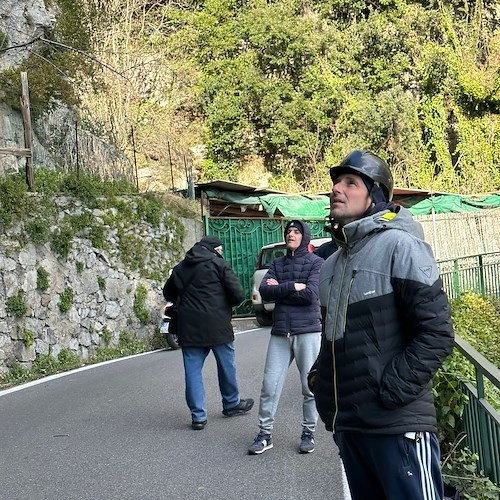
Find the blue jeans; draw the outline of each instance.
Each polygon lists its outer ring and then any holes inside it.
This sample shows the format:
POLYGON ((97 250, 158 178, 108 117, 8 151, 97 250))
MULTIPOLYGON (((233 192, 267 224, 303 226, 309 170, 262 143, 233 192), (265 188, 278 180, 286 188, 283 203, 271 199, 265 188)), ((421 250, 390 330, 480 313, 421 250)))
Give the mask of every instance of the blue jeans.
POLYGON ((219 387, 222 398, 223 409, 229 409, 238 405, 240 401, 236 371, 234 341, 225 344, 208 347, 182 347, 185 375, 185 391, 186 401, 191 413, 193 421, 203 421, 207 419, 207 413, 205 401, 205 391, 202 373, 202 369, 206 358, 211 350, 214 354, 217 365, 219 387))

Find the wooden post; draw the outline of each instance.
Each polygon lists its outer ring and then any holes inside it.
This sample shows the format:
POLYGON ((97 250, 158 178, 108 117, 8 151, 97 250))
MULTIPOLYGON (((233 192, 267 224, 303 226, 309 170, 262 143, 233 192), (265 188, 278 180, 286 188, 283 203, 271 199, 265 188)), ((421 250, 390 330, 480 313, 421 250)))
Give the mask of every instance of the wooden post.
POLYGON ((27 149, 11 148, 0 148, 0 154, 18 156, 22 157, 26 157, 31 156, 31 150, 27 149))
POLYGON ((80 176, 80 171, 79 152, 79 148, 78 127, 78 119, 76 119, 75 122, 75 138, 76 158, 76 164, 77 180, 79 180, 80 176))
POLYGON ((32 146, 32 133, 31 122, 30 105, 27 72, 21 72, 22 93, 21 100, 21 110, 23 119, 24 131, 24 143, 25 149, 29 150, 30 152, 29 156, 26 156, 26 180, 29 190, 32 190, 34 186, 33 169, 32 146))
POLYGON ((174 184, 173 167, 171 156, 171 150, 169 141, 167 141, 167 145, 169 162, 171 178, 172 190, 173 193, 175 190, 174 184))
POLYGON ((135 140, 134 129, 132 125, 131 128, 131 135, 133 150, 134 167, 135 171, 136 185, 137 192, 139 192, 139 185, 138 172, 136 154, 136 149, 135 140))

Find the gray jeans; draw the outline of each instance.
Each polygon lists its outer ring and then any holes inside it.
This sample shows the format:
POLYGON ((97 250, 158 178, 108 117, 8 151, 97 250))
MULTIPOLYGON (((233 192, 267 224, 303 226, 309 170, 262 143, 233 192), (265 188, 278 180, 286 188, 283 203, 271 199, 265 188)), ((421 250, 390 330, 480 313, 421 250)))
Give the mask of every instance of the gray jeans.
POLYGON ((274 425, 275 415, 290 363, 295 359, 300 375, 303 399, 303 428, 314 432, 318 417, 313 394, 309 390, 307 382, 307 375, 319 352, 321 337, 321 332, 294 335, 290 337, 271 335, 268 347, 259 407, 259 421, 260 429, 271 434, 274 425))

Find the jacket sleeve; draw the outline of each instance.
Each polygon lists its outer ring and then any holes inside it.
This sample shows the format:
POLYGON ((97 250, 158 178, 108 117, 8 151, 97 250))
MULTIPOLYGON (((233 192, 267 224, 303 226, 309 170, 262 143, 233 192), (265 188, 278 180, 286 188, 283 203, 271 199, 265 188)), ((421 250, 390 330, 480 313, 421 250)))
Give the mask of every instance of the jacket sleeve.
POLYGON ((167 302, 176 302, 178 295, 178 290, 177 286, 175 282, 175 267, 174 270, 169 277, 166 282, 163 288, 163 296, 167 302))
POLYGON ((310 305, 319 301, 319 274, 323 261, 315 258, 311 265, 306 282, 306 288, 303 290, 293 292, 292 294, 285 298, 283 302, 292 305, 310 305))
POLYGON ((294 281, 288 281, 281 283, 277 276, 276 267, 276 261, 272 262, 268 271, 262 280, 259 288, 259 292, 261 295, 263 300, 273 302, 288 296, 295 292, 294 281), (275 278, 279 283, 278 285, 267 285, 267 280, 275 278))
POLYGON ((442 288, 442 282, 431 250, 425 242, 418 240, 411 242, 403 239, 397 246, 393 257, 392 284, 403 328, 402 334, 407 340, 406 349, 393 359, 391 363, 386 367, 382 376, 380 396, 383 403, 388 409, 403 406, 414 400, 427 388, 444 360, 453 350, 454 336, 448 299, 442 288))
POLYGON ((228 263, 224 261, 221 270, 221 280, 231 307, 237 306, 244 300, 245 294, 244 290, 238 278, 228 263))

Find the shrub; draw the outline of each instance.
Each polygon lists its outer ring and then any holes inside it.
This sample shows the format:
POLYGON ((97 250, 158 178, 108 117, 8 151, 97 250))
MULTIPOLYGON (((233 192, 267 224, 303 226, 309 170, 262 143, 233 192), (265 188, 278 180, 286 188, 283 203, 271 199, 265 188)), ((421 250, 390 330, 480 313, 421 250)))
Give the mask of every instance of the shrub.
POLYGON ((33 332, 27 329, 23 329, 23 341, 24 345, 28 348, 32 346, 33 345, 35 340, 35 336, 33 332))
POLYGON ((0 30, 0 50, 6 49, 9 46, 10 42, 8 37, 7 34, 0 30))
POLYGON ((74 294, 72 289, 68 287, 61 293, 60 298, 60 300, 58 306, 59 306, 59 310, 64 313, 65 312, 69 311, 73 303, 74 298, 74 294))
POLYGON ((42 267, 41 267, 37 269, 37 289, 41 291, 46 291, 49 287, 48 272, 42 267))
POLYGON ((455 331, 491 362, 499 366, 500 360, 500 299, 468 293, 463 295, 452 303, 452 318, 455 331))
POLYGON ((108 326, 104 326, 102 332, 102 338, 105 346, 108 347, 110 343, 112 338, 112 334, 107 327, 108 326))
POLYGON ((58 255, 63 259, 67 259, 72 247, 72 243, 74 235, 72 228, 67 226, 65 226, 59 229, 58 229, 52 233, 51 238, 51 249, 58 255))
POLYGON ((32 242, 36 244, 43 244, 47 242, 49 238, 49 224, 48 220, 44 219, 36 218, 25 225, 25 230, 30 237, 32 242))
POLYGON ((106 282, 104 277, 100 276, 99 275, 97 279, 99 288, 101 291, 105 291, 106 289, 106 282))
POLYGON ((25 293, 22 289, 18 291, 17 295, 12 296, 7 299, 6 304, 6 312, 10 315, 19 318, 25 316, 27 312, 27 306, 25 300, 25 293))
POLYGON ((147 290, 143 284, 139 284, 136 291, 134 299, 134 311, 137 317, 142 324, 146 324, 149 318, 149 314, 147 310, 144 306, 147 294, 147 290))
MULTIPOLYGON (((434 380, 433 392, 435 397, 438 422, 438 432, 443 458, 443 471, 446 482, 459 490, 462 498, 473 499, 481 499, 498 498, 499 489, 477 470, 475 455, 464 446, 464 431, 462 423, 462 414, 468 401, 467 397, 460 389, 459 384, 461 380, 475 381, 473 366, 455 349, 451 356, 446 359, 434 380)), ((500 337, 498 310, 498 299, 470 294, 465 294, 458 299, 452 302, 452 315, 455 331, 479 352, 492 361, 498 363, 498 352, 500 337)), ((485 380, 485 387, 488 398, 493 405, 500 409, 500 393, 485 380)))
POLYGON ((3 178, 0 183, 0 222, 6 227, 10 227, 14 221, 23 219, 26 213, 32 213, 32 202, 27 193, 26 182, 19 176, 10 175, 3 178))

